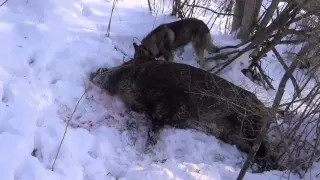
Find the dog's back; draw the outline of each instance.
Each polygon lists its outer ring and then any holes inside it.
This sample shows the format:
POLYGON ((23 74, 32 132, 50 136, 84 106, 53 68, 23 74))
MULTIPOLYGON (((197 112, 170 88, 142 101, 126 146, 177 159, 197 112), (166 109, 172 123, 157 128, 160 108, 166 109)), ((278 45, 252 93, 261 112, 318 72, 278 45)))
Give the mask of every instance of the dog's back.
POLYGON ((203 35, 209 33, 210 31, 206 24, 201 20, 194 18, 187 18, 185 19, 168 23, 160 25, 153 30, 142 40, 142 44, 148 44, 150 40, 154 42, 159 45, 162 41, 167 40, 172 42, 173 44, 171 48, 174 50, 189 43, 196 34, 200 34, 203 35))
POLYGON ((167 61, 173 61, 173 52, 179 49, 183 50, 185 45, 191 42, 195 52, 199 58, 201 67, 204 67, 204 50, 206 50, 210 53, 214 53, 219 51, 218 49, 212 42, 210 31, 206 24, 201 20, 194 18, 186 18, 186 19, 175 21, 170 23, 162 24, 157 27, 152 31, 142 40, 141 44, 147 48, 155 57, 159 57, 163 56, 167 61))
POLYGON ((208 33, 210 32, 210 31, 206 24, 201 20, 194 18, 189 18, 174 22, 173 22, 166 24, 168 28, 172 30, 174 32, 175 36, 174 43, 172 48, 175 49, 180 48, 178 47, 184 46, 188 43, 192 41, 192 38, 196 38, 197 35, 201 35, 203 36, 208 33))

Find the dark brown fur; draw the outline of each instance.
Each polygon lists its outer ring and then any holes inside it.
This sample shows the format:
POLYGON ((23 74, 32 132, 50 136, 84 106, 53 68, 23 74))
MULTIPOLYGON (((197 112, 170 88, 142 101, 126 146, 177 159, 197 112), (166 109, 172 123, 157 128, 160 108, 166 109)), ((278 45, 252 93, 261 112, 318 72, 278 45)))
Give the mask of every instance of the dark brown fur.
MULTIPOLYGON (((267 109, 261 101, 252 93, 229 82, 218 76, 209 73, 201 69, 193 67, 189 65, 169 62, 165 61, 147 61, 140 64, 121 66, 117 68, 97 73, 93 76, 92 82, 99 87, 109 92, 110 94, 119 96, 128 108, 136 112, 145 114, 152 120, 153 130, 156 132, 166 125, 168 125, 179 128, 189 128, 198 129, 207 133, 215 136, 230 144, 234 144, 241 150, 248 153, 252 145, 252 141, 248 140, 255 138, 260 129, 263 117, 267 116, 267 109)), ((261 157, 268 156, 267 148, 263 144, 256 156, 261 157)))
POLYGON ((96 72, 90 74, 90 79, 91 79, 97 75, 101 74, 104 72, 117 69, 119 68, 123 68, 125 66, 134 66, 150 61, 154 61, 156 60, 152 54, 150 54, 152 53, 140 45, 139 47, 136 43, 133 43, 134 48, 136 53, 136 57, 132 59, 128 60, 130 61, 125 62, 120 66, 119 67, 115 67, 111 69, 103 67, 99 68, 96 72))
POLYGON ((184 52, 184 46, 191 42, 193 46, 195 52, 199 58, 201 68, 205 68, 204 51, 205 49, 210 53, 214 53, 219 51, 217 47, 212 44, 212 40, 209 28, 207 26, 204 22, 198 19, 194 18, 185 18, 187 19, 180 20, 173 22, 160 25, 152 31, 142 40, 141 45, 152 53, 153 56, 157 58, 162 56, 168 61, 173 61, 173 52, 179 49, 184 52))

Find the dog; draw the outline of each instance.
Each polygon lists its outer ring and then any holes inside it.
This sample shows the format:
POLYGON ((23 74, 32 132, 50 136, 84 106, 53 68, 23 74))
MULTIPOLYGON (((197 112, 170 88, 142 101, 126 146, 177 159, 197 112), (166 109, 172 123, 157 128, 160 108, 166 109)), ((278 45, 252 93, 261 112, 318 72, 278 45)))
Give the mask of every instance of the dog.
MULTIPOLYGON (((173 62, 174 58, 173 52, 179 50, 184 53, 184 46, 191 42, 193 48, 199 59, 200 65, 201 68, 205 68, 204 51, 205 50, 210 54, 219 52, 219 48, 215 46, 212 42, 210 31, 206 24, 201 20, 194 18, 187 18, 185 19, 176 21, 170 23, 162 24, 157 27, 146 36, 141 42, 141 46, 145 48, 147 51, 151 52, 154 57, 158 58, 163 56, 165 60, 173 62)), ((134 58, 136 54, 140 54, 135 52, 134 58)))
MULTIPOLYGON (((268 116, 268 108, 252 93, 218 76, 201 69, 185 64, 176 63, 167 61, 156 61, 150 58, 149 61, 140 61, 137 59, 133 59, 125 65, 109 69, 101 68, 91 74, 90 79, 92 83, 112 95, 117 96, 123 101, 127 108, 138 113, 144 114, 152 121, 152 131, 155 135, 161 129, 166 126, 170 126, 178 128, 187 128, 196 129, 216 137, 227 143, 236 145, 243 152, 249 153, 255 139, 260 131, 264 118, 268 116)), ((265 139, 257 153, 257 159, 267 159, 269 168, 274 168, 275 166, 268 150, 266 141, 265 139)))

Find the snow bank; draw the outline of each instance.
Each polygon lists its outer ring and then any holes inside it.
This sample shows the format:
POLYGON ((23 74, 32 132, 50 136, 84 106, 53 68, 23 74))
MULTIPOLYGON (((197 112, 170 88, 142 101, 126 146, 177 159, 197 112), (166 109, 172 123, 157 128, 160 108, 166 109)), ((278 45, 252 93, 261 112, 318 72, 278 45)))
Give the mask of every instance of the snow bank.
MULTIPOLYGON (((175 20, 167 16, 152 17, 148 14, 145 1, 120 1, 115 10, 111 28, 111 38, 105 38, 112 2, 99 0, 28 0, 24 1, 10 0, 0 10, 0 38, 3 44, 0 50, 1 59, 0 64, 0 172, 2 179, 11 180, 39 180, 46 179, 50 180, 63 179, 70 180, 131 179, 213 179, 220 180, 235 179, 246 155, 239 152, 235 147, 222 143, 214 137, 208 136, 202 133, 190 130, 165 129, 161 134, 158 144, 145 150, 147 122, 141 116, 127 112, 119 100, 103 95, 98 89, 94 88, 83 98, 72 120, 53 171, 51 169, 66 123, 80 97, 83 93, 88 79, 88 74, 101 66, 110 67, 116 66, 129 59, 133 52, 132 44, 134 36, 140 39, 157 25, 175 20)), ((274 179, 280 176, 282 172, 269 172, 262 174, 247 174, 245 179, 274 179)), ((189 57, 176 61, 198 66, 189 45, 183 57, 189 57)), ((217 45, 238 43, 226 36, 216 36, 217 45)))

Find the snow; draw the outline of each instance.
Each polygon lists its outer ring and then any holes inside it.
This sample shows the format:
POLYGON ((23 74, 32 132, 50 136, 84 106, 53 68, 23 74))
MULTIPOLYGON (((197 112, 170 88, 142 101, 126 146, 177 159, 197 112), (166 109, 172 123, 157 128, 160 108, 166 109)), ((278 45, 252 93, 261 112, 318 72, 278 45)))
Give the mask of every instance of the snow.
MULTIPOLYGON (((142 179, 202 179, 227 180, 236 178, 246 157, 233 146, 223 143, 215 138, 196 131, 167 128, 161 132, 159 142, 153 147, 145 148, 146 134, 148 124, 142 116, 127 111, 118 99, 106 96, 95 87, 85 95, 79 104, 67 132, 53 171, 51 169, 68 120, 77 102, 85 90, 88 80, 88 74, 101 66, 113 67, 121 64, 129 58, 124 56, 123 51, 131 57, 133 52, 132 44, 134 37, 140 39, 159 24, 176 20, 171 17, 162 15, 152 16, 148 13, 146 1, 138 0, 122 0, 117 3, 112 20, 110 38, 105 37, 113 1, 104 0, 10 0, 0 8, 0 37, 2 44, 0 51, 1 58, 0 63, 0 173, 3 180, 63 180, 142 179)), ((244 87, 257 87, 240 73, 238 65, 234 64, 227 68, 222 76, 244 87)), ((212 29, 214 41, 218 46, 239 44, 238 40, 212 29)), ((272 171, 261 174, 246 173, 245 179, 279 179, 283 172, 272 171)), ((189 44, 186 48, 182 58, 175 57, 177 61, 196 66, 195 56, 189 44)), ((248 63, 244 55, 236 63, 248 63)), ((298 177, 291 175, 290 179, 298 179, 298 177)), ((269 92, 261 91, 262 96, 269 92)), ((279 66, 274 64, 272 68, 279 66)))

